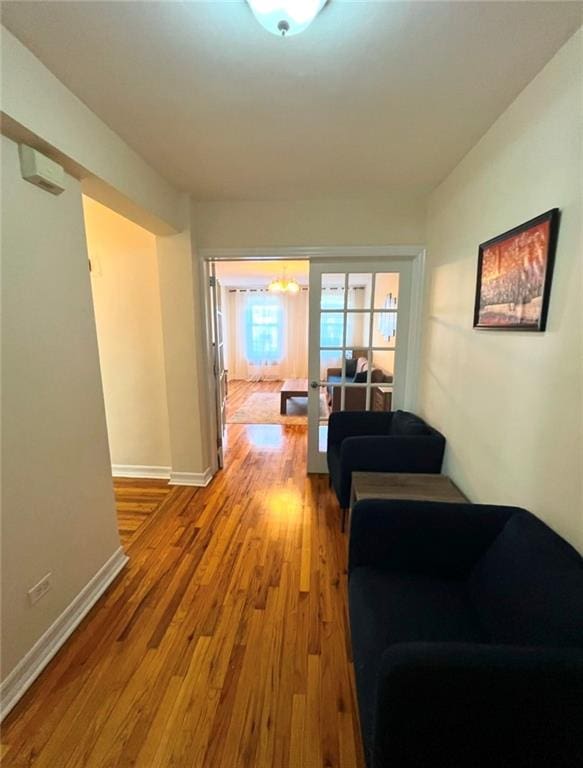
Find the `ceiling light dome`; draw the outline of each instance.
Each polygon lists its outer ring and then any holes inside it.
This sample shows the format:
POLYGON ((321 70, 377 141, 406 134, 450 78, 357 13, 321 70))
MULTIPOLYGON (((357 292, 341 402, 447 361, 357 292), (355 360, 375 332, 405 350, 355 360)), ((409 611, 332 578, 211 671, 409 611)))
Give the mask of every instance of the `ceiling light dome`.
POLYGON ((283 37, 298 34, 308 27, 325 4, 327 0, 247 0, 258 22, 267 30, 275 35, 283 37))

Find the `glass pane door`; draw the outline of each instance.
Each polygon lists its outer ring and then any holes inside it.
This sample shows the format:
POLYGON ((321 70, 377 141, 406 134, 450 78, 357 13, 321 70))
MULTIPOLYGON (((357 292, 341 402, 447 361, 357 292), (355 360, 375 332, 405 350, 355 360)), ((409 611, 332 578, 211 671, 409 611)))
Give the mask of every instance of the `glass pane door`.
POLYGON ((327 472, 326 455, 328 421, 331 413, 341 411, 385 411, 403 407, 406 393, 407 357, 411 287, 411 262, 386 260, 382 262, 335 263, 312 261, 310 265, 310 321, 308 431, 308 472, 327 472))
POLYGON ((217 461, 219 469, 224 467, 223 442, 226 420, 226 412, 227 380, 225 368, 225 361, 223 331, 224 318, 222 308, 222 288, 216 276, 214 262, 210 268, 210 279, 209 283, 210 293, 210 304, 212 315, 212 327, 213 371, 215 382, 215 399, 217 434, 217 461))

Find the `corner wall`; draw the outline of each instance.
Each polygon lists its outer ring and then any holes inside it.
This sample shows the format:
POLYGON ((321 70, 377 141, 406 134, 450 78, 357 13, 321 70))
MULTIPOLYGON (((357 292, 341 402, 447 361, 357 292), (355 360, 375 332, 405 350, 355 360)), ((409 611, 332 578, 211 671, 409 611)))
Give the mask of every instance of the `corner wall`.
POLYGON ((185 197, 182 202, 183 229, 179 234, 156 238, 158 258, 163 340, 164 346, 172 472, 170 478, 171 484, 206 486, 212 477, 213 459, 210 454, 211 415, 214 411, 214 403, 208 403, 208 371, 204 313, 201 286, 201 264, 197 254, 190 212, 190 201, 185 197))
POLYGON ((2 418, 2 677, 3 681, 119 549, 111 475, 85 239, 80 185, 74 178, 66 177, 66 191, 57 198, 21 179, 17 144, 2 136, 2 418), (48 573, 52 572, 52 590, 32 607, 26 592, 48 573))
POLYGON ((514 504, 530 509, 577 547, 583 549, 583 387, 582 244, 583 176, 582 155, 583 31, 579 31, 534 79, 430 198, 428 218, 427 287, 422 377, 420 384, 420 410, 427 420, 445 433, 448 441, 444 469, 473 501, 514 504), (546 334, 472 330, 478 244, 555 206, 562 212, 546 334))

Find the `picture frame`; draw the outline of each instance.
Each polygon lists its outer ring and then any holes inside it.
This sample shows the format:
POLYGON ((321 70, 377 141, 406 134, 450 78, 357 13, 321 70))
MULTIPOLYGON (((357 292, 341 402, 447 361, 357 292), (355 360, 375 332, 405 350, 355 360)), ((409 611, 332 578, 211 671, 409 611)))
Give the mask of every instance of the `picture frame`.
POLYGON ((558 233, 560 212, 558 208, 554 208, 479 245, 473 328, 481 330, 517 330, 543 332, 546 328, 546 324, 558 233))

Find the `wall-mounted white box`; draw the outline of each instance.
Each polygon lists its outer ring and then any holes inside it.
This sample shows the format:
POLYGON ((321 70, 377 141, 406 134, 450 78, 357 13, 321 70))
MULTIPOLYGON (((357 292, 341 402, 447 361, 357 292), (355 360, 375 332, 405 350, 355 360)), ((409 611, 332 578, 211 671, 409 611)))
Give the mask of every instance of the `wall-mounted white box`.
POLYGON ((64 169, 57 163, 36 150, 24 144, 19 144, 19 151, 22 178, 54 195, 59 195, 65 190, 65 176, 64 169))

